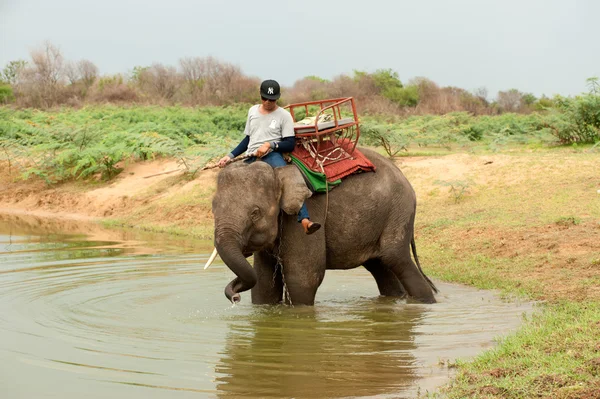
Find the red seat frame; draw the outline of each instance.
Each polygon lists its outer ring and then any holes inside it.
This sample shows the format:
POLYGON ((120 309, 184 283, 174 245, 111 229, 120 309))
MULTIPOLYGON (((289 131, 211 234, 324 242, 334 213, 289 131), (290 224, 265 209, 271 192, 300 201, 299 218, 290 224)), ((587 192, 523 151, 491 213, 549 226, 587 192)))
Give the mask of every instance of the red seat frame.
POLYGON ((305 110, 305 116, 309 116, 309 106, 319 106, 319 110, 316 116, 314 125, 294 126, 298 145, 304 146, 311 154, 314 159, 311 169, 318 165, 325 166, 342 160, 351 158, 358 141, 360 134, 359 122, 355 102, 352 97, 347 97, 296 103, 285 106, 289 111, 295 123, 297 122, 295 114, 299 108, 305 110), (320 116, 329 110, 333 113, 333 121, 325 122, 327 127, 320 129, 318 121, 320 116), (342 107, 352 109, 352 117, 342 119, 342 107))

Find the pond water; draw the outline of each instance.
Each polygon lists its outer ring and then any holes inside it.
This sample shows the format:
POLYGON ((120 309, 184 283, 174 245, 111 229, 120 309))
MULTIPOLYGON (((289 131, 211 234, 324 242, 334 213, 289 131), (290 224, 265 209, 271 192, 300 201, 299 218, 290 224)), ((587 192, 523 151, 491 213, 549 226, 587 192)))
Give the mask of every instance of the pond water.
POLYGON ((249 293, 242 294, 242 302, 233 308, 222 292, 233 275, 219 259, 206 272, 202 268, 212 249, 209 243, 179 240, 168 237, 100 229, 96 226, 0 215, 0 398, 187 398, 258 397, 262 398, 415 397, 444 383, 452 372, 445 364, 460 358, 467 359, 493 346, 496 338, 517 328, 524 313, 532 311, 532 304, 501 301, 494 293, 439 282, 439 303, 431 305, 414 304, 398 299, 379 298, 375 283, 366 269, 328 272, 314 307, 252 306, 249 293))

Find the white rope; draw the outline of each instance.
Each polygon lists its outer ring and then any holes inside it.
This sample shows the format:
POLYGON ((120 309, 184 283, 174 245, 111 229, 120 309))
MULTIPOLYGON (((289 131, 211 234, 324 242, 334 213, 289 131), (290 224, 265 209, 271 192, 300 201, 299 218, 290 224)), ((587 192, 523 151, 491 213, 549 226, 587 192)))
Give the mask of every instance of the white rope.
POLYGON ((305 150, 316 160, 318 164, 320 163, 324 164, 327 161, 336 161, 344 158, 345 157, 352 158, 342 147, 337 147, 333 148, 330 152, 325 155, 318 154, 316 150, 313 145, 308 142, 308 140, 302 140, 302 144, 305 150), (333 155, 336 151, 341 152, 335 158, 333 155))

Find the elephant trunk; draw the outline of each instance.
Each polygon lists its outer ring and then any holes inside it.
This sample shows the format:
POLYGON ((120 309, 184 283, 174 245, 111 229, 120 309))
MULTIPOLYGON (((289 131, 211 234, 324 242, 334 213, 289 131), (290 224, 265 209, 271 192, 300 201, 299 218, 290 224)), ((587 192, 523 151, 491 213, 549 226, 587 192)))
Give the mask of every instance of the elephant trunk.
MULTIPOLYGON (((228 284, 225 288, 225 296, 233 303, 240 302, 240 297, 239 293, 251 289, 257 282, 257 276, 255 271, 246 259, 243 253, 242 246, 236 236, 231 234, 225 234, 223 239, 215 238, 215 246, 221 258, 237 277, 228 284)), ((222 236, 221 232, 215 231, 215 237, 222 236)))

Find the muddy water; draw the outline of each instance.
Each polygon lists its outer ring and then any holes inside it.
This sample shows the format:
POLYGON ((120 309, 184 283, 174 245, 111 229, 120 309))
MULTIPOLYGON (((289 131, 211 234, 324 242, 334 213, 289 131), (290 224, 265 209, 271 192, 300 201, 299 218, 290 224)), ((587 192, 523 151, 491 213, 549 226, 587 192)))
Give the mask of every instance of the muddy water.
POLYGON ((443 363, 473 356, 494 345, 494 338, 517 328, 523 313, 532 310, 530 304, 501 302, 493 293, 438 282, 440 303, 433 305, 410 304, 405 301, 378 298, 375 282, 365 270, 329 272, 320 290, 315 307, 251 306, 248 292, 242 296, 242 304, 232 307, 221 292, 233 274, 219 261, 206 272, 201 269, 211 250, 207 244, 172 240, 153 236, 138 237, 126 232, 108 232, 92 227, 87 234, 76 233, 78 229, 61 223, 54 225, 35 219, 24 220, 0 216, 0 398, 131 398, 344 397, 414 397, 444 383, 451 372, 443 363))

